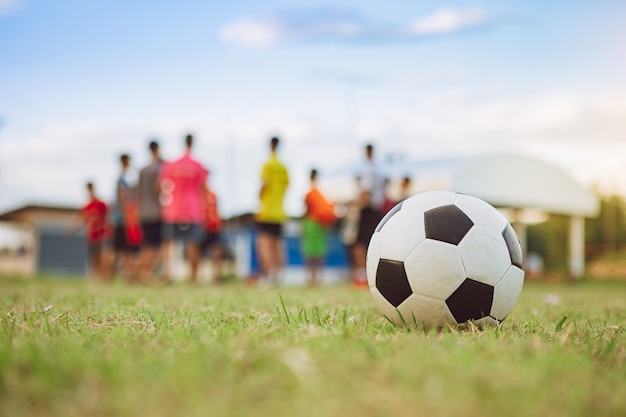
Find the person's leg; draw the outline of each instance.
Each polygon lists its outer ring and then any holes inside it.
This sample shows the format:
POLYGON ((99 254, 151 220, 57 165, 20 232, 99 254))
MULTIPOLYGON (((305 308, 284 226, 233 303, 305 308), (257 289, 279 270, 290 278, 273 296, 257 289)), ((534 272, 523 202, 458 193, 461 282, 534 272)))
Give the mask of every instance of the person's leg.
POLYGON ((163 227, 164 225, 162 221, 159 220, 152 223, 150 227, 151 229, 151 237, 150 241, 151 247, 151 256, 148 263, 149 280, 155 280, 156 271, 163 259, 163 227))
POLYGON ((257 249, 260 271, 261 277, 264 278, 270 274, 271 270, 271 244, 272 246, 271 236, 267 232, 263 231, 259 231, 257 238, 257 249))
POLYGON ((163 240, 161 247, 161 257, 163 264, 163 279, 165 284, 171 283, 172 277, 172 252, 174 237, 174 231, 175 225, 170 223, 163 224, 162 235, 163 240))
POLYGON ((114 230, 113 247, 114 253, 111 268, 111 274, 113 278, 120 274, 127 282, 131 282, 135 277, 135 258, 131 252, 132 248, 127 239, 125 225, 116 225, 114 230))
POLYGON ((197 284, 198 282, 198 272, 200 260, 200 251, 199 246, 194 240, 187 242, 186 248, 187 250, 187 255, 190 266, 190 270, 191 278, 192 283, 197 284))
POLYGON ((222 261, 224 254, 224 250, 220 242, 214 245, 212 253, 213 259, 212 258, 213 274, 213 282, 217 284, 222 280, 222 261))
POLYGON ((313 286, 316 279, 315 274, 314 263, 313 240, 313 236, 311 232, 311 220, 305 217, 302 222, 302 234, 301 238, 302 246, 302 254, 304 261, 307 283, 309 286, 313 286))
POLYGON ((149 260, 149 279, 152 281, 156 279, 157 270, 162 259, 162 255, 163 251, 162 248, 162 244, 160 244, 152 248, 151 253, 151 257, 149 260))
POLYGON ((355 267, 353 281, 354 286, 363 286, 367 285, 366 264, 366 246, 361 242, 357 242, 354 246, 353 250, 354 256, 355 267))
POLYGON ((120 260, 124 246, 124 241, 123 226, 115 225, 113 231, 113 235, 107 261, 107 276, 108 280, 113 281, 116 277, 118 272, 118 268, 120 260))
POLYGON ((157 260, 158 250, 152 247, 145 246, 141 248, 139 255, 138 270, 139 268, 138 276, 138 280, 142 283, 148 283, 153 280, 153 275, 157 260))
POLYGON ((325 261, 326 250, 326 230, 323 225, 309 218, 305 223, 305 227, 307 239, 305 243, 310 265, 310 285, 314 286, 318 284, 321 278, 321 271, 325 261))
POLYGON ((272 235, 270 238, 270 277, 274 284, 279 284, 280 282, 282 270, 284 263, 283 251, 282 244, 282 239, 280 235, 272 235))
POLYGON ((93 242, 89 242, 87 247, 88 253, 88 274, 89 278, 93 279, 97 279, 98 259, 98 248, 97 243, 93 242))
POLYGON ((159 220, 152 222, 147 222, 144 226, 144 244, 147 250, 147 259, 144 260, 143 273, 143 282, 149 282, 155 279, 155 272, 160 262, 163 258, 163 223, 159 220))
POLYGON ((185 233, 186 249, 187 256, 190 267, 191 281, 196 285, 199 281, 199 270, 202 254, 201 246, 205 238, 205 234, 201 224, 194 224, 196 223, 190 225, 189 229, 187 229, 185 233))
POLYGON ((107 276, 107 259, 106 261, 107 251, 105 242, 99 241, 95 249, 92 269, 94 277, 97 281, 105 280, 107 276))
POLYGON ((315 279, 315 274, 313 262, 313 258, 308 257, 307 255, 303 254, 303 260, 305 272, 305 276, 306 284, 309 286, 313 286, 313 282, 315 279))
POLYGON ((139 269, 139 248, 130 244, 131 243, 126 239, 126 245, 121 255, 122 262, 121 266, 123 275, 127 282, 132 283, 137 281, 139 269))
POLYGON ((137 246, 129 246, 127 253, 127 275, 129 282, 138 282, 140 278, 141 269, 140 248, 137 246))
POLYGON ((150 235, 149 224, 141 222, 142 239, 137 256, 137 278, 140 283, 148 283, 151 278, 150 261, 152 257, 152 249, 150 241, 151 236, 150 235))
POLYGON ((372 235, 374 232, 380 218, 380 212, 369 207, 366 207, 361 210, 360 218, 359 231, 354 247, 354 256, 355 270, 353 280, 353 284, 358 287, 367 287, 366 261, 367 249, 372 235))
POLYGON ((109 247, 105 247, 101 256, 101 267, 102 275, 101 277, 103 282, 111 281, 113 276, 113 266, 114 255, 113 250, 109 247))
POLYGON ((366 264, 366 250, 365 245, 361 242, 357 242, 354 246, 354 250, 353 248, 355 260, 355 265, 356 269, 360 269, 365 268, 366 264))
POLYGON ((308 285, 315 288, 319 283, 320 275, 320 271, 322 266, 323 260, 320 258, 311 258, 307 260, 307 265, 309 272, 309 276, 308 285))
POLYGON ((224 243, 221 234, 218 232, 206 232, 202 243, 200 246, 201 263, 205 255, 206 255, 210 263, 211 273, 211 282, 218 285, 222 277, 221 275, 222 259, 224 255, 224 243))

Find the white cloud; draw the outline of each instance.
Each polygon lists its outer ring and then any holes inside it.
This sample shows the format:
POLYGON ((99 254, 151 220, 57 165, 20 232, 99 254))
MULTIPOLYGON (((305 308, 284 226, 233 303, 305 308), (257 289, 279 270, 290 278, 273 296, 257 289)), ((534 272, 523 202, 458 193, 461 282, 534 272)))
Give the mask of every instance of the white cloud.
POLYGON ((9 15, 15 12, 24 4, 24 0, 0 0, 0 16, 3 15, 9 15))
POLYGON ((429 15, 417 18, 410 24, 410 33, 420 36, 446 34, 481 25, 488 21, 488 15, 483 9, 477 8, 473 8, 464 10, 453 8, 444 8, 429 15))
MULTIPOLYGON (((70 204, 80 204, 84 198, 84 183, 88 180, 95 182, 101 196, 109 200, 112 195, 113 185, 117 169, 117 157, 120 152, 138 153, 145 145, 143 141, 137 141, 137 132, 118 130, 91 123, 79 122, 78 123, 58 124, 48 126, 32 136, 19 140, 5 141, 0 155, 3 169, 0 184, 0 189, 25 188, 31 191, 30 196, 23 196, 22 203, 29 203, 41 201, 70 204)), ((7 206, 13 205, 14 195, 1 193, 0 204, 7 206)))
POLYGON ((237 45, 253 48, 263 48, 271 46, 279 42, 283 34, 283 31, 277 21, 248 18, 244 18, 228 24, 222 27, 219 32, 219 38, 223 41, 237 45))
POLYGON ((272 17, 247 17, 225 24, 218 32, 219 38, 224 42, 251 48, 260 48, 269 47, 287 41, 299 41, 306 42, 315 41, 354 42, 380 44, 380 42, 403 42, 417 40, 426 36, 443 35, 489 23, 489 14, 482 9, 474 8, 464 10, 452 8, 441 9, 429 15, 417 18, 410 22, 386 23, 364 17, 356 11, 337 8, 317 8, 315 9, 279 13, 272 17))

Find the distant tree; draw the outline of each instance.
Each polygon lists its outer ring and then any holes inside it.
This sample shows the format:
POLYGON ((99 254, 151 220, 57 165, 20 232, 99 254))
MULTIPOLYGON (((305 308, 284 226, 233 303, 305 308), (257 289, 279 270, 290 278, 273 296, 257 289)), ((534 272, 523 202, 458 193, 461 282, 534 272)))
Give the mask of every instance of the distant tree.
MULTIPOLYGON (((606 253, 615 251, 626 247, 626 202, 623 196, 616 195, 599 195, 600 207, 599 215, 595 218, 586 219, 585 225, 586 247, 586 258, 590 259, 606 253)), ((529 226, 527 230, 527 250, 542 255, 544 262, 544 267, 548 270, 567 272, 569 221, 569 217, 561 215, 551 215, 547 221, 543 223, 529 226)))
POLYGON ((548 270, 557 270, 563 272, 567 272, 568 240, 569 217, 561 215, 550 215, 549 219, 545 222, 535 225, 529 226, 527 230, 527 253, 536 253, 542 256, 544 263, 544 268, 548 270))
POLYGON ((589 254, 593 256, 622 249, 626 246, 626 204, 624 197, 615 194, 609 195, 599 196, 600 202, 600 213, 598 217, 592 219, 588 219, 586 223, 586 242, 589 247, 589 254))

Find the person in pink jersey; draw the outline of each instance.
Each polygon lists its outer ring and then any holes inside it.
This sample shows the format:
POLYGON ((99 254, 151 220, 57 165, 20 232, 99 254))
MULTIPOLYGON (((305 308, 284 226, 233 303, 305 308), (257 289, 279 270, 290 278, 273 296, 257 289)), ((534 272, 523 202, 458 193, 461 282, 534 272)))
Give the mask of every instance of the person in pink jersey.
POLYGON ((164 163, 159 178, 161 194, 161 202, 163 206, 162 213, 164 224, 163 237, 168 255, 165 264, 166 279, 170 279, 171 265, 170 256, 171 248, 173 241, 182 241, 185 246, 188 261, 190 265, 191 279, 193 283, 197 283, 198 277, 198 268, 200 260, 200 245, 204 236, 204 210, 203 199, 204 185, 208 175, 208 170, 199 162, 192 158, 191 153, 193 142, 193 136, 189 134, 185 139, 186 151, 182 157, 172 162, 164 163))

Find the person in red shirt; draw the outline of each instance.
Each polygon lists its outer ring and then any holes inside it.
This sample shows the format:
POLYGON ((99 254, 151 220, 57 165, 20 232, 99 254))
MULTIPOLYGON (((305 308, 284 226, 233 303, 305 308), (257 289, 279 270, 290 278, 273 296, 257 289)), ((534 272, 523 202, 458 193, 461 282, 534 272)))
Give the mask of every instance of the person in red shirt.
POLYGON ((210 255, 213 261, 212 269, 213 275, 213 282, 217 284, 222 280, 221 269, 222 260, 224 253, 224 244, 222 234, 222 220, 219 213, 217 196, 207 185, 204 191, 204 238, 201 244, 201 250, 203 254, 210 252, 210 255))
POLYGON ((93 183, 89 182, 85 186, 88 194, 88 202, 81 208, 76 225, 67 235, 74 235, 82 225, 85 230, 85 236, 88 248, 89 268, 90 275, 100 279, 106 276, 105 263, 105 243, 109 236, 109 229, 107 221, 108 207, 103 201, 96 197, 93 183))
MULTIPOLYGON (((169 258, 173 241, 182 241, 186 248, 187 258, 190 264, 191 280, 194 284, 198 282, 198 270, 200 259, 200 245, 204 236, 203 229, 204 218, 203 201, 203 192, 208 174, 208 170, 199 162, 192 158, 191 151, 193 144, 193 135, 187 135, 185 139, 186 151, 182 157, 172 162, 164 163, 159 176, 159 181, 161 193, 162 213, 164 222, 163 237, 165 246, 166 258, 169 258)), ((171 264, 170 259, 166 259, 165 266, 165 274, 168 281, 171 277, 171 264)))

